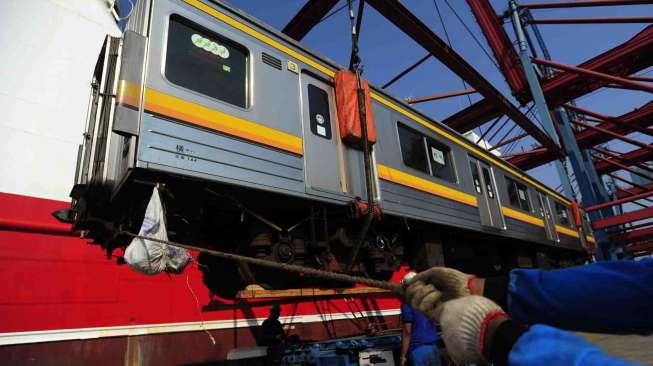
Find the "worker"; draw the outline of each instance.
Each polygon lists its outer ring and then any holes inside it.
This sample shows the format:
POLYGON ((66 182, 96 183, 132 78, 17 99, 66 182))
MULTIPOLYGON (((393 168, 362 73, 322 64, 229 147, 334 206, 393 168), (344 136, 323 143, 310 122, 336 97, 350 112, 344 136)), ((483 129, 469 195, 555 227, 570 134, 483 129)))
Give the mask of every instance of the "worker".
POLYGON ((270 308, 269 317, 263 321, 261 328, 261 338, 260 345, 270 347, 279 345, 286 339, 286 335, 280 322, 279 319, 281 311, 281 308, 279 304, 275 304, 270 308))
POLYGON ((527 269, 514 269, 507 277, 481 278, 452 269, 440 267, 433 268, 416 275, 406 286, 406 302, 440 324, 445 345, 452 358, 462 363, 478 363, 491 362, 495 365, 632 365, 632 363, 609 356, 593 345, 578 337, 559 329, 609 333, 649 333, 653 331, 653 317, 650 311, 653 307, 653 259, 637 261, 609 261, 551 271, 527 269))
MULTIPOLYGON (((402 333, 401 358, 400 366, 409 364, 420 366, 424 365, 439 366, 440 362, 439 353, 437 345, 438 337, 438 332, 433 322, 419 312, 414 310, 410 305, 404 303, 401 307, 402 333)), ((405 284, 417 274, 414 272, 408 272, 401 281, 405 284)))

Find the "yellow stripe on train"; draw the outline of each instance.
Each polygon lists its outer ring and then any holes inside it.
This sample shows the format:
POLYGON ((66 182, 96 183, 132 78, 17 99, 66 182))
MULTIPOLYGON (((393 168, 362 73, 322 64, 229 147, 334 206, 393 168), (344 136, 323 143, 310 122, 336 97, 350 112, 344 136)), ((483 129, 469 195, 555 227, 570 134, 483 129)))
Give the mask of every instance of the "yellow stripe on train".
MULTIPOLYGON (((207 14, 243 32, 316 69, 331 77, 336 73, 333 70, 306 56, 288 47, 251 27, 246 25, 216 9, 198 0, 185 0, 186 3, 207 14)), ((491 155, 465 142, 444 130, 435 126, 431 123, 422 118, 391 102, 376 93, 372 92, 371 97, 383 104, 397 111, 434 131, 444 137, 454 142, 468 150, 480 155, 509 172, 555 197, 565 203, 570 205, 570 201, 548 188, 542 185, 520 172, 512 168, 491 155)))
POLYGON ((395 183, 413 188, 424 192, 429 193, 448 199, 460 202, 472 206, 477 207, 477 198, 474 196, 443 185, 438 184, 422 178, 417 177, 407 173, 379 164, 377 166, 379 178, 395 183))
POLYGON ((578 231, 568 228, 558 225, 556 225, 556 231, 562 234, 574 237, 580 239, 580 235, 579 235, 578 231))
MULTIPOLYGON (((476 207, 479 205, 475 196, 430 181, 378 163, 377 168, 379 178, 381 179, 412 188, 428 193, 476 207)), ((544 221, 540 218, 535 217, 508 207, 502 207, 502 212, 505 216, 540 227, 545 227, 544 221)), ((562 234, 578 238, 580 237, 577 231, 556 224, 556 231, 562 234)))
POLYGON ((145 109, 152 112, 237 137, 256 142, 300 155, 303 155, 303 143, 302 138, 247 120, 231 115, 148 88, 145 93, 145 109))
POLYGON ((544 227, 544 221, 541 219, 521 212, 507 207, 502 207, 502 211, 504 215, 520 221, 526 222, 540 227, 544 227))

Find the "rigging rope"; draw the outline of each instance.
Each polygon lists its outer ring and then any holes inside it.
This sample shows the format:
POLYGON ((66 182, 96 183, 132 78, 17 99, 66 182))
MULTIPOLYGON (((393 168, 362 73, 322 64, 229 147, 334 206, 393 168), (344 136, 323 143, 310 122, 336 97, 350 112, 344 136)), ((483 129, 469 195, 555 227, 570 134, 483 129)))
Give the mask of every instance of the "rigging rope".
POLYGON ((404 291, 403 287, 399 284, 367 278, 365 277, 355 276, 296 265, 271 261, 263 259, 244 256, 185 244, 168 240, 164 240, 135 234, 124 230, 122 233, 131 237, 150 241, 196 251, 224 259, 244 262, 250 264, 276 269, 288 272, 300 273, 306 276, 329 280, 340 281, 353 284, 357 283, 373 287, 389 290, 394 292, 399 296, 403 296, 404 291))

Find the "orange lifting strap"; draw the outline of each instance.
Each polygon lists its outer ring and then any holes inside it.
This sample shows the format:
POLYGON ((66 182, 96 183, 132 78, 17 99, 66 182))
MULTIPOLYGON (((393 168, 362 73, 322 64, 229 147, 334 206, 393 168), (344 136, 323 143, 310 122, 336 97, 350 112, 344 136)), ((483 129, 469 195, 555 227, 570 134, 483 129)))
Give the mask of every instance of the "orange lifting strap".
POLYGON ((571 201, 571 208, 572 216, 574 220, 576 227, 580 228, 582 224, 581 217, 581 215, 579 207, 576 201, 571 201))
MULTIPOLYGON (((358 104, 357 83, 355 74, 345 70, 337 72, 334 77, 337 111, 341 139, 348 144, 360 148, 362 145, 362 135, 358 104)), ((376 143, 376 133, 371 101, 369 86, 367 82, 362 79, 362 84, 365 97, 365 101, 368 141, 370 145, 376 143)))

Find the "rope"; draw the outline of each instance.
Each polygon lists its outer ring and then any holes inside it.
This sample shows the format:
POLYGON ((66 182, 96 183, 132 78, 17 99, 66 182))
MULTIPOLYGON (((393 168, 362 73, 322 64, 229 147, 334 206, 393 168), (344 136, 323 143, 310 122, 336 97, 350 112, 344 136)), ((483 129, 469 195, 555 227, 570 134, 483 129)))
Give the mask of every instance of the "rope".
POLYGON ((357 283, 373 287, 389 290, 394 292, 399 296, 403 296, 404 291, 401 285, 385 281, 381 281, 363 277, 333 272, 296 265, 276 262, 268 260, 244 256, 180 243, 168 240, 164 240, 135 234, 124 231, 122 233, 132 237, 196 251, 224 259, 244 262, 250 264, 257 265, 289 272, 301 273, 308 276, 322 279, 340 281, 353 284, 357 283))
POLYGON ((187 273, 186 276, 186 284, 188 289, 196 303, 196 308, 198 312, 200 319, 200 326, 201 328, 208 336, 214 347, 217 343, 215 339, 208 329, 205 327, 205 323, 204 319, 199 302, 199 301, 189 281, 189 273, 187 273))

